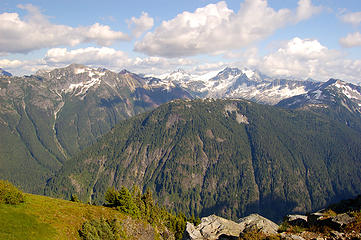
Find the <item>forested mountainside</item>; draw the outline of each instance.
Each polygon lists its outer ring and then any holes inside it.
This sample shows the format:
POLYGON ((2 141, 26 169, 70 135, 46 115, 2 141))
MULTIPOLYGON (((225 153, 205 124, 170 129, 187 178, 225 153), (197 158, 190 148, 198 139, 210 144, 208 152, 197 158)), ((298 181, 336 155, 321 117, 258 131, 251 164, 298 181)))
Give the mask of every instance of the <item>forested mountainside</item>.
POLYGON ((1 74, 0 76, 0 178, 10 180, 20 186, 26 191, 36 193, 41 193, 47 180, 55 171, 59 169, 66 160, 85 147, 95 142, 96 138, 109 131, 116 123, 135 115, 154 108, 161 104, 176 98, 190 98, 189 94, 180 88, 176 87, 161 88, 149 86, 144 79, 137 75, 126 71, 115 73, 105 69, 94 69, 81 65, 74 64, 67 67, 53 70, 49 72, 43 71, 31 76, 18 77, 1 74))
POLYGON ((214 213, 232 219, 256 212, 275 220, 291 212, 303 212, 321 208, 334 201, 361 193, 361 133, 343 122, 328 119, 325 115, 303 110, 287 110, 276 107, 262 105, 244 100, 206 100, 178 100, 165 104, 150 112, 132 118, 119 124, 95 144, 65 163, 61 171, 47 183, 46 194, 69 198, 71 193, 78 194, 83 201, 102 203, 104 192, 110 187, 130 186, 137 185, 144 189, 151 189, 159 203, 173 209, 202 216, 206 216, 214 213))

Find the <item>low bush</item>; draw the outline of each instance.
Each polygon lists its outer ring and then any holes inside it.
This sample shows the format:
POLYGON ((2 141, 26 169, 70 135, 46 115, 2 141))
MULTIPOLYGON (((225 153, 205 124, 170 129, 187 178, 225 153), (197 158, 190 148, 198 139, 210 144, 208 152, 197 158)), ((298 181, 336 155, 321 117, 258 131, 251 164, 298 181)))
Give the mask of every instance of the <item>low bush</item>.
POLYGON ((277 235, 272 235, 268 236, 261 232, 256 229, 253 229, 251 230, 241 234, 239 238, 241 240, 281 240, 281 238, 277 235))
POLYGON ((10 204, 14 205, 19 204, 25 201, 25 198, 23 193, 8 181, 0 180, 0 204, 10 204))
POLYGON ((79 234, 82 240, 101 240, 105 239, 110 240, 127 239, 127 237, 125 233, 122 228, 120 221, 116 219, 112 220, 106 220, 102 218, 98 220, 93 219, 84 223, 81 230, 79 230, 79 234))

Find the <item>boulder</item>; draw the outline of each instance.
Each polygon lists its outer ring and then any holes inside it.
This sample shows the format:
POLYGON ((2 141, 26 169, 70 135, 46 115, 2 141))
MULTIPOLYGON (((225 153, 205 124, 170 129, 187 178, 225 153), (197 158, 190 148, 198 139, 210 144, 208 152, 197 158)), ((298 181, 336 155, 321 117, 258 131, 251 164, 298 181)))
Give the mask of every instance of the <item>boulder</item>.
POLYGON ((277 233, 279 226, 273 222, 257 214, 252 214, 248 216, 240 219, 239 218, 238 223, 233 221, 222 218, 215 215, 210 215, 212 216, 202 218, 200 224, 196 226, 187 222, 186 231, 184 235, 184 239, 195 240, 210 240, 225 239, 229 240, 238 239, 241 234, 249 231, 256 230, 266 235, 273 235, 277 233))
POLYGON ((311 226, 326 226, 334 230, 339 231, 345 226, 350 223, 356 220, 355 219, 355 218, 351 216, 347 213, 339 214, 335 216, 328 216, 326 215, 322 212, 315 212, 317 213, 313 213, 308 216, 308 224, 311 226))
POLYGON ((210 215, 212 216, 205 217, 201 219, 201 223, 195 227, 192 223, 187 223, 185 236, 184 239, 197 240, 203 240, 208 239, 206 240, 229 239, 236 239, 239 237, 242 230, 242 226, 235 222, 219 217, 215 215, 210 215))
POLYGON ((290 240, 306 240, 302 237, 294 234, 288 233, 282 233, 279 235, 283 238, 281 239, 290 240))
POLYGON ((272 235, 277 234, 277 231, 279 227, 277 224, 263 217, 258 214, 252 214, 248 216, 240 219, 239 218, 238 222, 241 226, 242 230, 242 232, 247 232, 247 231, 256 229, 256 230, 261 232, 265 234, 266 235, 272 235))
POLYGON ((352 222, 355 221, 355 218, 346 213, 342 213, 344 214, 338 214, 337 216, 331 217, 322 221, 323 223, 323 225, 325 225, 335 230, 340 231, 343 227, 352 222))

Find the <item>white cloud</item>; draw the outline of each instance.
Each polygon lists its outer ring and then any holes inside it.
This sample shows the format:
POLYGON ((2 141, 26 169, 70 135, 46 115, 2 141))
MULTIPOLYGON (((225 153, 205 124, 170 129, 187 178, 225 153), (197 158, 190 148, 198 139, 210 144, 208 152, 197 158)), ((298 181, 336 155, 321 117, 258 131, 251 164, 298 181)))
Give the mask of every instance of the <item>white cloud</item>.
POLYGON ((65 48, 55 48, 48 50, 44 59, 47 65, 67 65, 73 63, 78 63, 93 66, 107 66, 109 67, 120 66, 128 63, 128 58, 127 54, 121 51, 116 50, 112 48, 105 47, 99 48, 91 47, 86 48, 82 48, 70 51, 65 48))
POLYGON ((320 11, 320 8, 313 6, 310 0, 299 0, 298 7, 295 12, 288 9, 281 9, 277 11, 269 7, 266 0, 246 0, 240 5, 240 9, 237 14, 232 10, 228 8, 226 2, 222 1, 216 4, 209 4, 203 8, 199 8, 193 13, 187 12, 183 12, 171 20, 162 22, 160 26, 156 28, 154 32, 147 33, 142 40, 135 43, 135 50, 150 55, 155 55, 169 57, 190 56, 200 54, 204 54, 221 53, 227 50, 234 49, 238 49, 252 44, 271 35, 278 29, 289 24, 293 24, 310 17, 314 14, 320 11))
POLYGON ((339 40, 340 44, 344 47, 350 47, 361 46, 361 36, 360 32, 356 32, 354 33, 348 34, 346 37, 342 38, 339 40))
POLYGON ((133 17, 129 20, 127 21, 128 25, 128 27, 132 29, 132 33, 136 38, 140 37, 143 33, 152 28, 154 24, 154 22, 153 18, 149 17, 147 12, 142 12, 142 15, 138 18, 133 17))
POLYGON ((316 14, 317 14, 322 11, 322 7, 318 6, 313 6, 311 0, 299 0, 298 5, 296 17, 296 21, 301 21, 309 18, 316 14))
POLYGON ((357 25, 361 23, 361 12, 351 12, 353 13, 348 13, 341 16, 341 20, 346 23, 351 23, 349 24, 357 25))
POLYGON ((92 42, 102 46, 108 46, 117 41, 129 40, 129 37, 124 33, 111 30, 109 26, 103 25, 96 23, 91 26, 85 26, 74 28, 69 26, 52 24, 35 6, 30 4, 26 5, 18 5, 19 8, 25 9, 28 13, 22 20, 17 13, 7 13, 7 12, 0 14, 0 53, 26 53, 37 49, 53 47, 64 45, 74 46, 81 43, 92 42))
POLYGON ((34 60, 21 60, 23 61, 18 60, 0 59, 0 67, 9 72, 15 75, 22 75, 31 73, 36 71, 42 68, 46 67, 46 65, 44 65, 44 61, 40 59, 34 60))
POLYGON ((144 57, 131 58, 125 53, 121 51, 106 47, 97 48, 93 47, 83 48, 72 50, 64 48, 55 48, 48 50, 44 58, 40 59, 19 61, 19 60, 0 59, 0 67, 14 74, 29 74, 43 68, 63 67, 72 63, 78 63, 87 65, 93 67, 104 67, 114 71, 118 71, 125 68, 136 73, 154 74, 159 75, 180 68, 200 74, 222 69, 227 66, 246 67, 257 69, 270 76, 277 77, 291 77, 301 79, 306 79, 310 77, 319 80, 324 81, 330 78, 338 78, 355 83, 360 81, 361 71, 361 60, 354 60, 348 59, 342 52, 330 49, 321 44, 318 40, 312 39, 306 39, 294 38, 283 43, 274 51, 264 56, 259 56, 257 48, 250 48, 240 52, 234 52, 235 55, 229 54, 229 56, 238 56, 239 62, 230 62, 226 61, 210 62, 186 58, 144 57))
POLYGON ((19 67, 23 65, 23 62, 18 60, 12 60, 4 59, 0 59, 0 64, 1 68, 6 69, 11 69, 19 67))
POLYGON ((73 50, 69 50, 66 48, 50 48, 42 59, 28 60, 21 61, 17 60, 0 59, 0 67, 16 75, 32 74, 33 73, 40 69, 48 69, 67 66, 73 63, 77 63, 87 65, 91 67, 104 67, 114 71, 118 71, 125 68, 136 73, 157 74, 167 72, 174 69, 186 67, 193 67, 196 63, 194 60, 182 58, 167 59, 162 57, 130 58, 125 52, 106 47, 97 48, 95 47, 90 47, 86 48, 81 48, 73 50))
POLYGON ((243 63, 251 67, 258 69, 262 72, 271 76, 280 77, 294 77, 300 79, 315 78, 313 79, 325 81, 331 78, 339 78, 348 81, 355 82, 359 82, 361 74, 361 61, 348 59, 339 51, 329 49, 316 40, 310 39, 293 38, 282 46, 276 51, 262 57, 254 58, 256 57, 250 58, 252 62, 248 61, 248 57, 244 59, 243 63))

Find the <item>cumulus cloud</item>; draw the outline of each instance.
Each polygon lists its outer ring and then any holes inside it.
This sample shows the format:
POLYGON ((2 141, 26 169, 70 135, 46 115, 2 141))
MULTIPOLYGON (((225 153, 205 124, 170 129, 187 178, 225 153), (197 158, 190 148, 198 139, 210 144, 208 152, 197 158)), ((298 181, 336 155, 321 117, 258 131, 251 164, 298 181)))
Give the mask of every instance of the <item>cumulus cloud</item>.
POLYGON ((320 7, 313 6, 310 0, 299 0, 296 12, 289 9, 281 9, 277 11, 269 7, 266 0, 246 0, 240 6, 240 10, 236 13, 232 10, 228 8, 226 2, 222 1, 216 4, 209 4, 203 8, 199 8, 193 13, 187 12, 183 12, 171 20, 164 22, 152 32, 147 33, 142 40, 135 43, 135 51, 142 52, 148 55, 155 55, 169 57, 190 56, 200 54, 220 53, 232 49, 238 49, 247 46, 268 36, 278 29, 292 23, 293 24, 310 17, 321 10, 320 7))
POLYGON ((354 32, 356 33, 351 33, 346 36, 347 37, 342 38, 339 40, 340 44, 344 47, 350 47, 361 46, 361 34, 358 32, 354 32))
POLYGON ((309 18, 316 14, 317 14, 322 11, 322 7, 312 5, 312 4, 311 0, 299 0, 296 15, 296 21, 301 21, 309 18))
POLYGON ((88 47, 71 50, 64 48, 53 48, 48 50, 44 57, 40 59, 19 61, 19 60, 0 59, 0 67, 16 75, 32 74, 33 73, 40 69, 49 69, 66 66, 75 63, 83 64, 92 67, 104 67, 114 71, 118 71, 125 68, 136 73, 155 74, 161 74, 169 71, 172 69, 194 66, 196 62, 190 59, 180 58, 169 59, 162 57, 148 57, 142 58, 138 57, 134 58, 129 57, 126 53, 112 48, 104 47, 99 48, 95 47, 88 47))
POLYGON ((46 65, 44 65, 44 61, 42 59, 30 60, 18 60, 0 59, 0 67, 5 70, 10 72, 15 75, 22 75, 31 73, 36 71, 42 68, 46 67, 46 65))
MULTIPOLYGON (((348 47, 346 48, 352 47, 361 46, 361 36, 360 32, 353 32, 355 33, 350 33, 346 36, 340 39, 339 42, 343 47, 348 47)), ((347 13, 342 15, 341 18, 342 21, 346 23, 349 23, 355 26, 359 25, 361 22, 361 12, 350 12, 352 13, 347 13)))
POLYGON ((112 67, 114 66, 128 64, 128 58, 127 54, 121 51, 106 47, 99 48, 93 47, 89 47, 87 48, 82 48, 74 50, 69 50, 65 48, 55 48, 48 50, 44 59, 47 65, 65 65, 73 63, 79 63, 92 66, 93 65, 99 65, 112 67))
POLYGON ((133 17, 129 20, 127 21, 128 25, 128 27, 132 29, 132 33, 136 38, 140 37, 143 33, 152 28, 154 24, 154 22, 153 18, 149 17, 147 12, 142 12, 142 15, 138 18, 133 17))
POLYGON ((37 49, 53 47, 64 45, 74 46, 81 43, 93 42, 102 46, 108 46, 117 41, 122 41, 129 40, 129 36, 121 32, 111 30, 109 26, 96 23, 90 26, 83 26, 75 28, 70 26, 53 24, 40 12, 38 8, 30 4, 26 5, 18 5, 18 7, 27 11, 28 15, 21 19, 17 13, 7 13, 7 12, 0 14, 0 43, 0 52, 5 53, 26 53, 37 49))
POLYGON ((318 40, 310 39, 293 38, 275 51, 267 55, 259 57, 256 61, 254 57, 250 63, 246 58, 243 63, 258 69, 262 72, 271 76, 280 77, 292 77, 300 79, 315 78, 313 79, 325 81, 331 78, 339 78, 348 81, 358 82, 361 71, 361 61, 348 59, 343 54, 343 53, 336 50, 329 49, 321 44, 318 40))
POLYGON ((353 13, 348 13, 341 16, 341 20, 346 23, 351 23, 349 24, 357 25, 361 23, 361 12, 351 12, 353 13))
POLYGON ((361 75, 361 60, 356 60, 348 59, 341 51, 330 49, 323 45, 318 40, 310 39, 293 38, 280 44, 276 50, 264 56, 260 56, 257 48, 250 48, 243 51, 231 54, 228 56, 237 56, 240 62, 231 62, 227 61, 211 62, 202 61, 190 58, 174 58, 156 57, 152 56, 143 58, 139 57, 132 58, 125 53, 121 51, 106 47, 91 47, 72 50, 65 48, 55 48, 48 50, 46 54, 43 58, 35 60, 26 60, 22 61, 16 60, 0 59, 0 66, 14 74, 29 74, 43 68, 63 67, 72 63, 78 63, 87 65, 93 67, 105 67, 112 70, 117 71, 125 68, 136 73, 154 74, 159 75, 173 70, 179 68, 183 68, 196 73, 203 74, 211 71, 220 70, 227 66, 246 67, 257 69, 270 76, 303 79, 311 78, 323 81, 327 80, 331 77, 357 83, 361 75))
POLYGON ((6 69, 11 69, 19 67, 23 65, 23 62, 18 60, 1 59, 0 60, 0 64, 1 68, 6 69))

